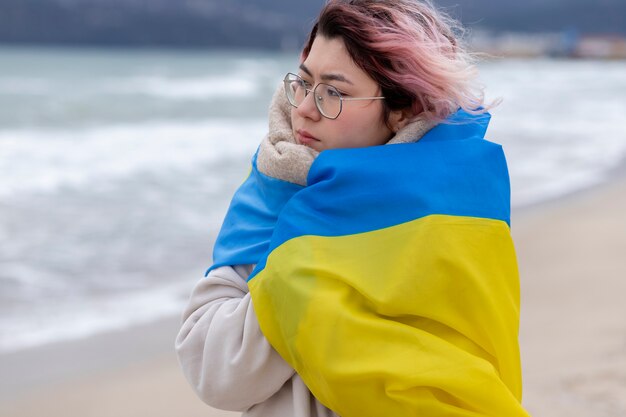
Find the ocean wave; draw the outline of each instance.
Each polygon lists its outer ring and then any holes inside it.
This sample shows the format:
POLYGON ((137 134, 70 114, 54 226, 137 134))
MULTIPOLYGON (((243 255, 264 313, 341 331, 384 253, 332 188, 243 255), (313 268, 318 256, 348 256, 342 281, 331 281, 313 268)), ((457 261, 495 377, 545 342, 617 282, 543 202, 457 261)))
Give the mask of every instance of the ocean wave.
POLYGON ((191 170, 199 164, 211 164, 227 158, 242 158, 250 156, 266 132, 265 120, 236 121, 216 120, 204 122, 164 122, 109 126, 87 129, 60 129, 0 131, 0 177, 4 178, 0 185, 0 197, 25 192, 53 192, 60 187, 87 187, 101 181, 127 177, 138 172, 166 170, 170 169, 191 170))
POLYGON ((70 96, 78 94, 101 98, 108 95, 143 95, 155 98, 174 100, 205 100, 221 98, 238 99, 244 99, 257 95, 262 85, 255 77, 243 73, 231 75, 183 77, 170 77, 162 75, 149 75, 118 77, 104 77, 96 81, 92 80, 79 82, 68 79, 17 77, 6 77, 0 78, 0 94, 31 96, 70 96))
POLYGON ((550 117, 540 108, 533 112, 530 111, 522 117, 503 111, 494 117, 490 132, 495 141, 503 144, 507 155, 512 187, 512 202, 514 206, 525 206, 558 197, 605 181, 617 167, 623 164, 626 157, 626 126, 615 122, 618 117, 619 107, 607 101, 605 110, 593 118, 585 117, 584 110, 575 106, 558 109, 551 109, 550 117))
POLYGON ((168 99, 187 100, 202 100, 218 98, 229 98, 240 99, 253 96, 259 91, 259 85, 253 78, 237 76, 217 77, 171 78, 160 76, 143 76, 116 80, 112 79, 105 80, 101 85, 99 91, 94 92, 99 95, 108 94, 122 94, 126 95, 139 94, 168 99))
POLYGON ((0 94, 15 95, 37 95, 50 94, 55 91, 55 83, 48 79, 36 77, 2 77, 0 80, 0 94))

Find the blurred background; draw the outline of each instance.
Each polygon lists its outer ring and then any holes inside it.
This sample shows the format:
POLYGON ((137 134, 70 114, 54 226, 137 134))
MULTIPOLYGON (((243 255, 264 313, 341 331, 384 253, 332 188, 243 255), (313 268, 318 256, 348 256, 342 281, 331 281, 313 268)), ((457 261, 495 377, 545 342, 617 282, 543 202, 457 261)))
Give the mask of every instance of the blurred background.
MULTIPOLYGON (((231 0, 0 0, 0 356, 179 316, 192 287, 211 263, 212 244, 232 194, 247 174, 250 158, 267 130, 266 114, 270 97, 285 73, 297 69, 299 51, 323 0, 231 0)), ((504 98, 494 111, 488 139, 503 144, 510 163, 514 211, 564 196, 610 179, 618 172, 626 154, 626 3, 622 0, 563 0, 539 1, 439 0, 435 4, 463 22, 468 29, 467 40, 473 50, 491 54, 478 66, 488 99, 504 98)))

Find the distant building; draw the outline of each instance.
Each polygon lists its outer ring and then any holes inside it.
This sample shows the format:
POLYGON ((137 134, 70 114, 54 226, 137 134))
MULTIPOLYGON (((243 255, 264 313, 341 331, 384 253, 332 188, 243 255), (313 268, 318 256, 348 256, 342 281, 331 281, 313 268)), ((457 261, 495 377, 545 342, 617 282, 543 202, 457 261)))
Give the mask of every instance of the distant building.
POLYGON ((618 35, 609 35, 605 36, 583 36, 578 43, 576 48, 573 53, 574 57, 582 58, 605 59, 626 59, 626 38, 618 35))
POLYGON ((495 34, 487 32, 474 32, 470 41, 470 46, 472 50, 486 53, 492 55, 502 57, 532 57, 550 55, 556 50, 562 50, 562 37, 560 34, 544 33, 514 33, 510 32, 495 34))
POLYGON ((626 37, 617 34, 602 36, 581 35, 576 30, 571 29, 558 33, 501 33, 495 34, 484 31, 475 31, 470 39, 470 48, 475 51, 489 54, 498 57, 535 57, 546 56, 572 58, 597 59, 626 59, 626 37))

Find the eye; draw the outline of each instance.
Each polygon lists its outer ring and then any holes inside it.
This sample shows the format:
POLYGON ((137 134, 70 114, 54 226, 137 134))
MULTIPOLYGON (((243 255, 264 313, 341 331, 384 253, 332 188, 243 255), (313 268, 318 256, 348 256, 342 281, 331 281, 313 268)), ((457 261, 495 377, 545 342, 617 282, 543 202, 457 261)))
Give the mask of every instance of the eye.
POLYGON ((351 96, 347 93, 343 93, 345 92, 341 91, 335 87, 329 87, 327 93, 328 96, 334 98, 338 99, 347 97, 351 96))
POLYGON ((301 76, 300 76, 299 85, 308 89, 311 89, 313 84, 307 81, 301 76))

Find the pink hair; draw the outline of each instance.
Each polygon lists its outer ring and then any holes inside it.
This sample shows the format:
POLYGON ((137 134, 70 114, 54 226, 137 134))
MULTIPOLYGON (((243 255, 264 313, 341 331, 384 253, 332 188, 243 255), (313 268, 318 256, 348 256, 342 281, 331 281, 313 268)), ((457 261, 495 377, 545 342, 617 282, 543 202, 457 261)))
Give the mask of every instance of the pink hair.
POLYGON ((387 122, 390 111, 410 108, 415 115, 422 113, 428 119, 441 122, 460 107, 470 113, 479 114, 489 110, 485 107, 483 89, 475 80, 477 73, 474 56, 465 49, 455 35, 455 31, 462 33, 460 25, 448 16, 440 12, 427 0, 329 0, 321 12, 312 29, 301 55, 302 62, 308 55, 316 36, 320 35, 330 39, 339 37, 343 40, 354 62, 379 84, 385 97, 385 118, 387 122))

